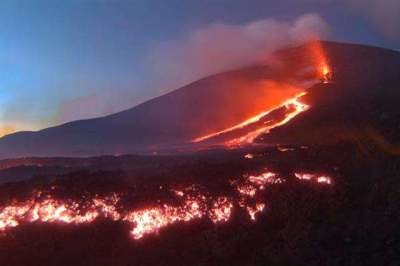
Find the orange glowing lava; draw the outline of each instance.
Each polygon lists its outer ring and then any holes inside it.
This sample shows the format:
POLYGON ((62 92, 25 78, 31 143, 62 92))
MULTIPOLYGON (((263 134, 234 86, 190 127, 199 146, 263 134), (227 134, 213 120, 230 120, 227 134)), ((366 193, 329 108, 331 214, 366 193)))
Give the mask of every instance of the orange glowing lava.
POLYGON ((324 84, 326 84, 330 82, 331 82, 332 78, 332 73, 327 65, 323 65, 321 68, 321 79, 324 84))
POLYGON ((245 155, 244 158, 249 159, 253 159, 254 157, 254 155, 250 153, 249 153, 245 155))
POLYGON ((317 183, 330 184, 332 183, 331 178, 327 176, 314 174, 306 173, 295 173, 295 177, 300 180, 304 180, 316 182, 317 183))
POLYGON ((320 41, 315 41, 310 43, 309 42, 308 47, 309 53, 311 57, 312 63, 317 68, 318 72, 317 74, 319 79, 325 84, 331 82, 333 77, 332 76, 332 71, 330 67, 328 66, 330 65, 327 58, 326 54, 320 41))
POLYGON ((267 133, 272 129, 283 125, 287 123, 295 117, 301 113, 308 110, 310 106, 300 101, 300 98, 307 94, 303 92, 286 101, 282 104, 270 110, 261 113, 255 116, 250 118, 243 122, 237 125, 214 133, 196 138, 193 142, 198 143, 221 135, 239 129, 241 129, 252 124, 259 122, 262 118, 266 116, 272 112, 279 109, 284 108, 285 112, 285 115, 283 119, 269 123, 268 125, 263 125, 256 129, 248 133, 243 136, 230 140, 225 143, 228 146, 236 146, 251 143, 256 139, 259 135, 267 133))
MULTIPOLYGON (((49 195, 44 195, 41 191, 34 193, 30 199, 19 201, 15 200, 0 208, 0 231, 5 231, 25 223, 53 223, 78 225, 91 223, 101 217, 106 219, 128 223, 132 228, 130 232, 134 239, 140 239, 151 234, 157 234, 163 228, 175 223, 184 222, 205 218, 215 224, 228 222, 232 215, 234 208, 239 208, 247 212, 251 220, 255 221, 258 213, 263 212, 266 206, 265 202, 260 201, 258 194, 268 186, 278 184, 286 181, 270 170, 257 175, 247 175, 231 183, 238 193, 236 197, 220 196, 214 197, 206 193, 202 193, 197 190, 195 184, 182 190, 170 189, 171 193, 181 199, 179 204, 161 203, 136 210, 122 208, 120 203, 123 196, 117 193, 113 193, 107 196, 84 197, 80 200, 62 200, 56 199, 49 195), (253 201, 257 195, 257 204, 253 201)), ((317 183, 331 185, 331 178, 325 175, 295 173, 296 177, 302 180, 307 180, 317 183)))
POLYGON ((265 206, 265 204, 263 203, 257 203, 255 207, 248 207, 246 208, 250 216, 251 220, 255 221, 256 219, 256 215, 264 210, 265 206))

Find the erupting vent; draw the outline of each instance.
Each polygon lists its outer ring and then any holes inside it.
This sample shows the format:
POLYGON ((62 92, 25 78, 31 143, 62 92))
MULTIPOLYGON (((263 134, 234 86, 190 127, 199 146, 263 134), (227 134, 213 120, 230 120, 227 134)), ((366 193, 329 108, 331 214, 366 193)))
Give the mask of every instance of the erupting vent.
MULTIPOLYGON (((214 144, 222 144, 229 147, 236 146, 240 146, 252 143, 260 136, 264 134, 268 134, 271 130, 286 124, 303 112, 308 110, 312 107, 303 101, 302 102, 302 97, 306 95, 306 90, 292 98, 288 99, 279 105, 268 110, 266 110, 234 126, 209 134, 195 138, 191 143, 197 143, 208 142, 214 144), (276 113, 282 113, 284 114, 276 117, 276 113)), ((314 42, 308 46, 310 53, 311 61, 311 66, 313 74, 309 81, 314 84, 319 80, 324 84, 332 82, 333 76, 331 69, 328 65, 326 57, 320 42, 314 42)), ((278 82, 275 86, 280 86, 278 82)))

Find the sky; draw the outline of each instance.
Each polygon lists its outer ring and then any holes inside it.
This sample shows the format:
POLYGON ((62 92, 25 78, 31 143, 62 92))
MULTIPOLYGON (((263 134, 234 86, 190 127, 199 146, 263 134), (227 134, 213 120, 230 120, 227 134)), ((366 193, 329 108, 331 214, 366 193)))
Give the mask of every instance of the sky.
POLYGON ((172 0, 26 0, 1 0, 0 5, 0 136, 11 132, 25 130, 36 130, 74 120, 106 115, 129 108, 154 97, 161 95, 204 76, 249 64, 273 50, 288 44, 300 43, 308 38, 317 36, 326 39, 367 44, 400 50, 400 17, 397 13, 400 8, 400 1, 396 0, 172 0))

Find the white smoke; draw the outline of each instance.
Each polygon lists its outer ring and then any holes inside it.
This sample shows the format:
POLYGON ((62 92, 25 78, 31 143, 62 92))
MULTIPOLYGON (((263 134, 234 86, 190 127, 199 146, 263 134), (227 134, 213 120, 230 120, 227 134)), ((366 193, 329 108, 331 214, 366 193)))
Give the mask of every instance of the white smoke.
POLYGON ((329 31, 328 24, 317 14, 309 13, 290 21, 284 21, 271 18, 253 21, 242 25, 235 25, 215 23, 194 31, 181 40, 163 42, 153 49, 149 58, 151 68, 153 72, 153 76, 158 78, 154 86, 163 86, 160 90, 174 89, 187 83, 208 75, 263 61, 267 58, 270 53, 282 47, 303 43, 312 39, 326 37, 329 31))

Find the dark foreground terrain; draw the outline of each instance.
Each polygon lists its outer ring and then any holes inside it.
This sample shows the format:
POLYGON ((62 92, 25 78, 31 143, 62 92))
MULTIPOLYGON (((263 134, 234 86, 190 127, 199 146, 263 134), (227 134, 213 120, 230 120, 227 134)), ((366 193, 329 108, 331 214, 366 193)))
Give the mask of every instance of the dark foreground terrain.
POLYGON ((132 229, 125 223, 100 217, 91 223, 75 225, 56 222, 44 222, 25 223, 2 232, 0 238, 0 265, 398 265, 400 258, 400 158, 369 141, 358 143, 342 143, 334 146, 304 147, 258 147, 247 150, 211 151, 189 155, 173 156, 137 156, 103 157, 84 159, 26 159, 18 161, 3 161, 1 174, 20 171, 25 173, 26 181, 4 183, 0 188, 1 206, 6 206, 13 199, 20 200, 28 197, 34 191, 41 191, 59 199, 71 198, 78 199, 92 195, 102 195, 112 192, 126 195, 117 208, 142 207, 176 200, 170 192, 172 188, 194 184, 212 196, 223 195, 234 199, 238 195, 229 184, 233 178, 258 174, 268 169, 279 174, 284 182, 266 186, 256 198, 266 203, 264 211, 258 214, 255 222, 234 202, 229 221, 215 224, 208 219, 197 219, 187 222, 178 222, 160 229, 158 233, 135 239, 128 232, 132 229), (329 175, 332 181, 330 185, 300 180, 294 176, 294 172, 314 172, 329 175), (35 173, 31 180, 28 173, 35 173))

